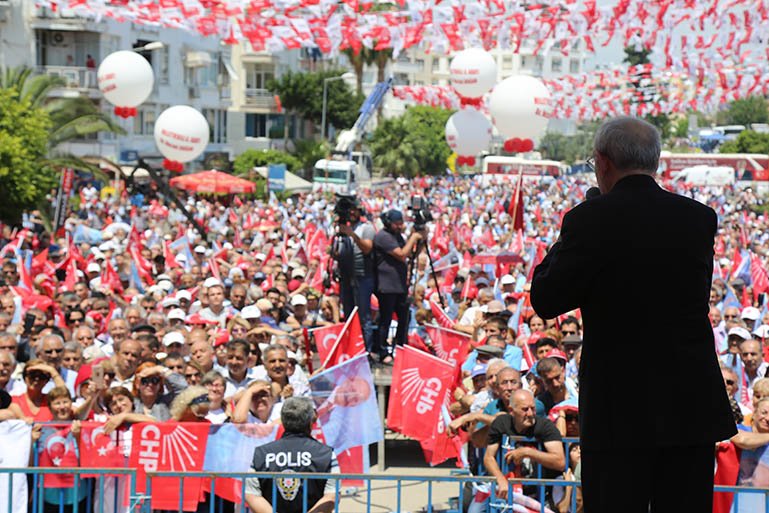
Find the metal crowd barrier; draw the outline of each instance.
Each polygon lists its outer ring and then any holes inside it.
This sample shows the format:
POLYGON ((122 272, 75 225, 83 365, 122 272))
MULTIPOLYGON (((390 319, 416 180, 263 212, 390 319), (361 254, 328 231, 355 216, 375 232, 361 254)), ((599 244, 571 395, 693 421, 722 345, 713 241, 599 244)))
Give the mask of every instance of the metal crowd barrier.
MULTIPOLYGON (((198 508, 198 513, 250 513, 245 503, 233 504, 216 497, 217 478, 230 478, 240 480, 240 496, 245 497, 246 477, 286 477, 286 474, 257 473, 158 472, 146 473, 144 493, 137 493, 139 476, 134 468, 59 468, 34 466, 27 468, 0 468, 0 485, 7 483, 9 494, 7 498, 0 497, 0 511, 13 512, 13 475, 24 474, 28 482, 28 513, 74 513, 70 505, 65 505, 66 494, 71 494, 76 500, 84 494, 78 513, 152 513, 153 477, 179 479, 179 507, 173 511, 182 512, 185 478, 201 478, 208 487, 208 505, 198 508), (44 488, 46 477, 57 474, 75 476, 73 488, 65 489, 44 488), (112 496, 104 496, 109 484, 112 496), (54 503, 46 503, 45 496, 54 499, 54 503), (121 491, 129 497, 120 497, 121 491), (81 475, 94 476, 85 478, 81 475)), ((334 512, 347 512, 349 508, 340 510, 340 503, 347 499, 358 503, 357 512, 363 504, 367 513, 371 513, 372 506, 380 510, 384 506, 395 512, 402 512, 403 489, 416 485, 426 485, 427 491, 421 511, 432 513, 435 509, 434 486, 454 487, 449 507, 440 509, 448 513, 461 513, 468 494, 467 485, 488 483, 490 497, 481 503, 475 503, 473 513, 503 512, 513 509, 513 486, 537 486, 537 496, 532 498, 540 502, 540 513, 546 513, 546 490, 555 487, 571 488, 569 513, 577 512, 577 487, 581 486, 581 482, 558 479, 543 479, 541 466, 537 465, 536 477, 528 479, 514 478, 508 480, 508 498, 506 502, 496 499, 496 479, 486 476, 482 461, 484 451, 480 451, 475 476, 464 470, 453 471, 450 476, 293 473, 289 476, 303 481, 303 513, 308 511, 306 482, 312 479, 334 479, 336 496, 334 512), (394 482, 395 502, 390 495, 386 505, 372 503, 372 492, 391 487, 394 482), (359 480, 365 484, 362 488, 343 487, 342 480, 359 480)), ((715 486, 715 492, 734 493, 732 511, 740 512, 740 501, 749 500, 752 508, 763 503, 763 508, 751 509, 750 513, 769 513, 769 488, 759 488, 731 486, 715 486), (763 500, 753 500, 754 495, 763 495, 763 500)), ((506 476, 509 469, 503 458, 505 451, 514 447, 515 442, 534 442, 522 437, 505 437, 496 458, 501 470, 506 476)), ((566 468, 569 468, 569 446, 580 441, 576 438, 563 438, 566 468)), ((277 494, 276 482, 273 478, 272 495, 274 505, 277 494)), ((35 446, 33 464, 37 464, 37 451, 35 446)))
MULTIPOLYGON (((22 474, 37 482, 30 492, 28 513, 67 513, 73 510, 60 500, 58 505, 44 507, 43 497, 45 476, 56 474, 75 475, 73 495, 78 498, 78 488, 86 487, 87 493, 79 511, 83 513, 151 513, 152 477, 179 478, 180 502, 176 512, 181 513, 185 478, 201 478, 209 485, 212 498, 216 492, 217 478, 233 478, 241 481, 241 494, 245 496, 245 477, 286 477, 286 474, 260 473, 159 472, 146 474, 146 493, 137 494, 137 472, 132 469, 38 468, 0 468, 0 480, 6 480, 10 486, 13 475, 22 474), (117 479, 116 475, 127 478, 130 492, 128 506, 121 508, 117 503, 117 496, 98 501, 96 497, 99 490, 104 490, 107 479, 117 479), (93 478, 80 478, 81 474, 97 475, 93 478)), ((334 479, 336 497, 334 513, 349 511, 350 508, 339 508, 345 499, 356 499, 358 511, 363 504, 367 513, 371 513, 373 507, 381 509, 382 505, 372 503, 372 492, 391 486, 380 486, 394 483, 395 493, 394 501, 384 505, 391 511, 401 513, 404 489, 415 484, 427 484, 427 491, 421 511, 428 513, 437 511, 434 499, 434 487, 440 485, 456 486, 456 493, 448 509, 442 508, 445 513, 461 513, 466 494, 465 483, 490 482, 492 499, 482 511, 491 512, 501 512, 513 510, 512 485, 537 486, 542 490, 548 486, 579 487, 581 482, 552 479, 510 479, 507 502, 494 500, 496 481, 490 476, 457 475, 443 476, 347 474, 292 473, 290 477, 303 480, 302 512, 308 512, 306 481, 313 479, 334 479), (353 495, 340 484, 342 479, 360 479, 366 484, 353 495)), ((714 491, 734 493, 733 511, 740 511, 741 494, 763 495, 764 513, 769 513, 769 488, 752 488, 732 486, 717 486, 714 491)), ((229 510, 238 513, 250 513, 245 504, 225 505, 223 501, 211 500, 206 509, 198 509, 198 513, 222 513, 229 510)), ((10 493, 5 506, 0 503, 0 511, 13 512, 13 487, 9 486, 10 493)), ((271 495, 274 503, 278 493, 274 479, 271 495)), ((569 511, 577 511, 572 492, 572 503, 569 511)), ((56 489, 63 500, 65 491, 56 489)), ((546 512, 542 502, 541 513, 546 512)), ((761 510, 750 510, 754 513, 761 513, 761 510)))

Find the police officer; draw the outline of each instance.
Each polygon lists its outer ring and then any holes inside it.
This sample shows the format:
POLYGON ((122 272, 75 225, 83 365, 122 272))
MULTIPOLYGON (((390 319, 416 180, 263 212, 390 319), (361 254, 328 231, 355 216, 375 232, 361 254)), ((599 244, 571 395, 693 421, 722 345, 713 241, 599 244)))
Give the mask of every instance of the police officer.
MULTIPOLYGON (((284 475, 275 480, 276 493, 272 494, 273 478, 246 478, 246 501, 253 513, 301 513, 303 509, 303 480, 291 476, 295 473, 340 473, 339 467, 335 455, 330 447, 313 439, 311 435, 311 427, 316 417, 314 406, 310 398, 290 397, 284 401, 281 413, 281 419, 285 432, 281 439, 255 448, 252 467, 255 472, 278 473, 284 475)), ((306 479, 308 513, 332 512, 335 505, 335 480, 317 479, 306 479)))

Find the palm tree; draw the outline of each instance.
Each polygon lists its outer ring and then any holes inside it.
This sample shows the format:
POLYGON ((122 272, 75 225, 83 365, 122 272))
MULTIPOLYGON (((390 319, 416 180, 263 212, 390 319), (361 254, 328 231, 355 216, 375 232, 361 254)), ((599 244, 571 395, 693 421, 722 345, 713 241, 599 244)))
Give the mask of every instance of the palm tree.
POLYGON ((111 117, 100 110, 95 103, 86 97, 64 98, 50 98, 52 91, 65 85, 63 78, 46 75, 32 75, 32 69, 25 66, 6 70, 5 74, 0 74, 0 88, 15 88, 19 93, 19 101, 28 101, 32 107, 40 108, 47 112, 51 121, 48 143, 48 153, 39 162, 40 166, 58 170, 67 167, 88 171, 101 178, 107 178, 98 166, 81 158, 57 149, 62 144, 101 132, 108 132, 121 135, 125 132, 111 117))

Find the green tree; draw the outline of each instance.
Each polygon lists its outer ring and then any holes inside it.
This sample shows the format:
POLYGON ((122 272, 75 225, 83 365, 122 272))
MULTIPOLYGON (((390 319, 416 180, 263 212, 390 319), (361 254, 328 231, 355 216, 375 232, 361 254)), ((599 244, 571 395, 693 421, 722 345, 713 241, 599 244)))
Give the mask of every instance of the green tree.
POLYGON ((329 144, 323 141, 307 140, 293 140, 294 151, 291 154, 301 162, 305 178, 310 179, 312 175, 312 170, 316 162, 321 159, 326 158, 329 152, 329 144))
POLYGON ((636 49, 635 46, 628 46, 624 48, 625 56, 623 62, 627 63, 630 66, 635 66, 641 64, 645 64, 649 62, 649 55, 651 54, 651 50, 644 47, 639 50, 636 49))
POLYGON ((21 67, 7 70, 0 75, 0 91, 2 95, 2 106, 0 110, 0 180, 0 217, 13 222, 18 220, 22 210, 38 206, 48 192, 58 184, 58 174, 61 168, 70 167, 91 172, 98 176, 104 176, 98 166, 59 149, 61 144, 103 131, 123 133, 122 129, 108 116, 101 112, 93 102, 85 98, 50 98, 50 92, 64 85, 63 79, 46 75, 32 76, 31 68, 21 67), (45 131, 41 149, 39 135, 40 127, 45 131))
POLYGON ((567 135, 549 132, 545 134, 540 141, 538 149, 546 159, 561 161, 572 164, 578 161, 584 160, 591 155, 592 151, 594 134, 597 127, 597 123, 591 122, 580 124, 577 131, 574 135, 567 135))
POLYGON ((0 184, 0 219, 13 223, 18 222, 22 211, 33 207, 44 198, 46 193, 57 184, 58 175, 52 168, 41 166, 40 162, 45 156, 47 149, 48 134, 51 124, 48 114, 41 108, 33 106, 29 99, 23 98, 15 88, 0 89, 0 184))
POLYGON ((721 144, 719 149, 720 153, 750 153, 765 154, 769 153, 769 134, 760 133, 750 130, 745 130, 738 135, 737 139, 725 142, 721 144))
MULTIPOLYGON (((289 114, 297 114, 319 126, 322 120, 323 89, 324 79, 341 76, 345 70, 335 69, 306 73, 287 72, 278 79, 268 82, 267 86, 270 91, 279 95, 283 106, 289 114)), ((335 80, 327 82, 327 103, 326 116, 327 124, 337 127, 351 127, 357 117, 360 106, 363 98, 354 94, 343 80, 335 80)))
POLYGON ((286 152, 278 150, 264 150, 248 149, 239 155, 234 159, 233 166, 234 174, 241 176, 249 176, 254 167, 268 166, 270 164, 285 164, 288 171, 294 172, 302 169, 302 163, 294 156, 286 152))
POLYGON ((403 116, 384 120, 374 132, 369 145, 374 155, 374 163, 376 167, 389 174, 411 176, 422 174, 442 174, 446 168, 446 161, 451 152, 445 141, 445 125, 452 112, 444 109, 422 106, 409 108, 403 116))
POLYGON ((745 125, 746 127, 754 123, 765 123, 769 122, 769 104, 765 98, 761 96, 751 96, 746 98, 732 101, 726 110, 719 112, 717 116, 717 122, 722 125, 745 125))
POLYGON ((65 85, 63 78, 46 75, 32 75, 32 68, 20 67, 7 70, 0 78, 0 88, 13 89, 19 92, 19 100, 29 102, 30 107, 43 109, 48 115, 50 121, 46 153, 38 163, 42 166, 58 170, 64 167, 70 167, 90 172, 97 176, 105 177, 98 165, 61 150, 61 144, 81 139, 102 132, 121 134, 126 133, 110 116, 101 111, 93 101, 85 97, 63 98, 50 98, 50 92, 65 85))

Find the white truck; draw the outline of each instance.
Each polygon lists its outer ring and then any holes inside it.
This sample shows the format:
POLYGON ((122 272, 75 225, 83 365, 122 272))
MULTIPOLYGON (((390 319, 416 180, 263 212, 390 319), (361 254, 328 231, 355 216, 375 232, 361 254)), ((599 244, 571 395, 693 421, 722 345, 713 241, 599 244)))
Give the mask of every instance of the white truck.
POLYGON ((686 168, 676 174, 674 180, 693 185, 702 186, 720 186, 733 185, 735 182, 735 172, 734 168, 726 166, 715 166, 700 165, 686 168))
POLYGON ((359 112, 359 117, 351 129, 340 132, 335 148, 330 157, 316 162, 313 173, 313 190, 354 194, 362 184, 370 186, 373 163, 370 153, 364 150, 354 151, 362 140, 365 134, 366 125, 381 104, 392 85, 392 77, 386 81, 378 83, 363 103, 359 112))

